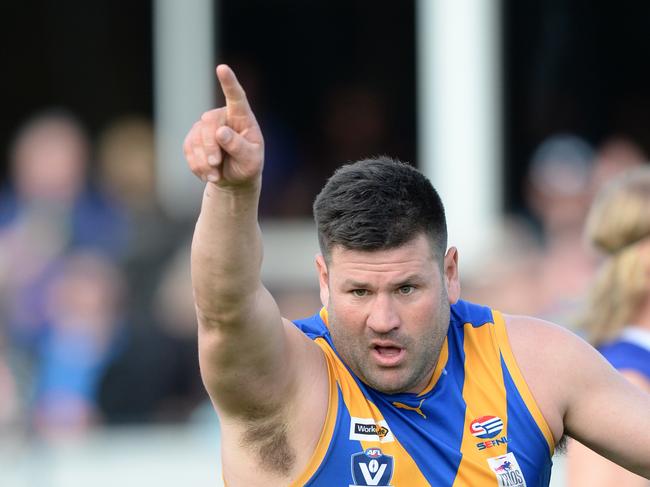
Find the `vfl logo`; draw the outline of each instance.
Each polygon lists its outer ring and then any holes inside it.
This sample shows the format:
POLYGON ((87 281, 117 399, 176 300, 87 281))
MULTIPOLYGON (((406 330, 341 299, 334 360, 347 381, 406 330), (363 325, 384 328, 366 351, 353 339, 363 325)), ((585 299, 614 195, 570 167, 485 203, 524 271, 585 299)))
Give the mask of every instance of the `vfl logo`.
POLYGON ((482 416, 471 422, 469 428, 473 436, 480 438, 493 438, 501 432, 503 428, 503 422, 500 417, 492 416, 482 416))
POLYGON ((364 451, 351 455, 352 476, 354 484, 350 484, 349 487, 384 486, 390 487, 390 481, 392 477, 394 464, 392 456, 383 455, 380 449, 376 448, 369 448, 364 451))
POLYGON ((363 418, 351 417, 349 438, 352 440, 365 441, 374 441, 384 443, 394 441, 394 437, 385 420, 376 421, 372 418, 363 418))
POLYGON ((511 452, 504 455, 487 459, 489 465, 496 476, 500 487, 528 487, 520 467, 513 453, 511 452))

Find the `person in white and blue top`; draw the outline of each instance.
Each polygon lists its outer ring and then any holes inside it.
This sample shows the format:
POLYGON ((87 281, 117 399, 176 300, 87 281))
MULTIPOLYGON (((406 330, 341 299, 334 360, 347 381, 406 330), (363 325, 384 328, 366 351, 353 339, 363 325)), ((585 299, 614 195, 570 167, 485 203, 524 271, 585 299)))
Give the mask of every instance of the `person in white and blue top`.
MULTIPOLYGON (((590 342, 596 347, 612 366, 624 375, 632 385, 650 393, 650 167, 643 166, 623 174, 604 187, 595 199, 587 219, 586 232, 589 242, 604 255, 602 265, 592 289, 581 324, 590 342)), ((650 483, 645 479, 624 470, 575 442, 569 450, 569 487, 591 486, 647 487, 650 483)))

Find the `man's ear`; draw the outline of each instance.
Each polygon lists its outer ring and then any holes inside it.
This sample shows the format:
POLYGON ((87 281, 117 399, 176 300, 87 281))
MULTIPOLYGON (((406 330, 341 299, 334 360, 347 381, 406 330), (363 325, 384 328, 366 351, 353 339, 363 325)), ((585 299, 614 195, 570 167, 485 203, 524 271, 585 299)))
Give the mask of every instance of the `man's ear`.
POLYGON ((329 281, 328 270, 327 265, 324 258, 321 254, 317 254, 316 259, 316 265, 319 277, 320 297, 322 305, 326 308, 329 301, 329 281))
POLYGON ((458 268, 458 250, 454 247, 450 247, 447 252, 444 258, 443 263, 444 280, 447 288, 448 297, 450 304, 455 304, 460 298, 460 284, 458 268))

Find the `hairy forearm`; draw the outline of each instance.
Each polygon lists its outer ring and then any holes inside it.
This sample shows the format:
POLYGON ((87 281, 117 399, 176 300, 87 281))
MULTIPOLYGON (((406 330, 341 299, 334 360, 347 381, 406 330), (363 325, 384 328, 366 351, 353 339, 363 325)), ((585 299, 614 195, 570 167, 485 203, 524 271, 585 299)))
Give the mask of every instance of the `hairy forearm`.
POLYGON ((248 313, 261 285, 260 272, 262 257, 262 243, 257 218, 257 208, 259 197, 260 184, 256 183, 245 187, 225 188, 207 183, 203 198, 201 212, 196 225, 192 246, 192 278, 195 300, 199 316, 204 324, 217 324, 237 319, 240 315, 248 313))

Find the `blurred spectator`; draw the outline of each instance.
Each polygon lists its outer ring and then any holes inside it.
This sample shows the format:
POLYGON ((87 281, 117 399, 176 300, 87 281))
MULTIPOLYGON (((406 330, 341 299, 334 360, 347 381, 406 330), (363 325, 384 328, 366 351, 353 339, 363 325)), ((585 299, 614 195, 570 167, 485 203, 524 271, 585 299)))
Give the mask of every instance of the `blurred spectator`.
POLYGON ((14 377, 7 359, 8 356, 2 335, 0 335, 0 429, 0 436, 8 430, 16 427, 19 420, 19 402, 18 393, 14 377))
POLYGON ((526 198, 533 215, 537 218, 540 228, 542 241, 546 244, 553 244, 555 239, 563 238, 566 234, 571 236, 581 234, 582 224, 591 200, 590 183, 595 153, 589 144, 577 136, 565 134, 551 136, 542 143, 533 154, 529 171, 526 198))
POLYGON ((97 422, 96 396, 98 383, 103 369, 114 350, 119 332, 122 326, 121 301, 125 291, 122 277, 117 267, 102 254, 92 251, 76 251, 62 259, 45 292, 46 304, 44 330, 38 344, 35 402, 34 407, 34 427, 39 434, 48 437, 73 434, 83 431, 97 422))
MULTIPOLYGON (((591 342, 598 347, 605 357, 634 384, 650 393, 650 168, 646 166, 628 171, 605 186, 595 201, 587 221, 586 232, 590 241, 604 256, 601 268, 592 290, 582 321, 582 326, 591 342)), ((647 485, 647 481, 622 469, 613 463, 600 457, 575 441, 571 446, 569 457, 569 483, 572 487, 585 486, 593 487, 617 485, 626 487, 647 485)))
POLYGON ((126 241, 126 229, 123 217, 117 208, 101 193, 90 187, 87 181, 89 143, 81 126, 71 115, 61 111, 51 111, 36 116, 18 131, 10 151, 11 184, 0 192, 0 315, 7 321, 11 340, 31 340, 38 332, 36 325, 42 321, 43 301, 42 290, 48 277, 50 268, 60 255, 72 248, 91 247, 114 256, 123 252, 126 241))
POLYGON ((542 248, 528 225, 523 224, 520 219, 504 219, 498 232, 499 237, 491 249, 487 249, 481 261, 480 269, 476 269, 474 273, 464 273, 462 292, 463 299, 484 303, 495 309, 512 314, 531 314, 539 309, 542 290, 542 281, 535 276, 540 276, 542 261, 542 248), (499 286, 494 286, 494 282, 498 282, 499 286))
POLYGON ((538 297, 539 309, 530 311, 544 318, 566 325, 572 323, 593 273, 594 256, 585 250, 582 237, 582 227, 591 199, 591 182, 594 152, 590 145, 578 137, 564 134, 551 137, 543 142, 534 153, 528 178, 527 202, 540 227, 540 236, 543 252, 539 268, 539 273, 535 278, 540 280, 541 288, 538 297))
POLYGON ((596 194, 601 187, 621 173, 627 170, 638 166, 644 164, 647 160, 643 149, 632 140, 619 135, 614 135, 606 140, 599 148, 596 156, 592 178, 592 194, 596 194))
POLYGON ((148 119, 135 115, 129 115, 117 119, 110 123, 100 134, 97 145, 99 182, 110 195, 134 213, 145 212, 156 206, 155 189, 155 167, 154 138, 153 127, 148 119))
POLYGON ((193 411, 207 399, 198 368, 198 348, 196 334, 196 320, 189 269, 189 246, 184 246, 165 266, 163 276, 156 290, 155 299, 151 313, 155 323, 130 329, 126 345, 108 368, 102 382, 100 400, 104 416, 109 424, 117 424, 141 422, 180 421, 187 420, 193 411))
MULTIPOLYGON (((123 250, 125 242, 125 229, 119 213, 103 195, 88 185, 89 143, 83 128, 71 115, 63 111, 49 111, 36 116, 25 124, 17 133, 9 153, 11 184, 0 194, 0 230, 6 240, 11 234, 22 243, 34 246, 34 250, 46 255, 55 253, 62 248, 74 246, 96 247, 116 255, 123 250)), ((14 250, 21 250, 19 244, 14 250)))
POLYGON ((362 84, 352 84, 336 87, 329 92, 324 103, 321 123, 328 155, 332 156, 329 165, 337 165, 344 161, 351 161, 360 159, 370 154, 375 154, 383 151, 388 135, 388 122, 387 111, 384 101, 380 95, 373 87, 362 84))
POLYGON ((336 167, 344 163, 360 159, 370 154, 395 153, 394 148, 387 145, 390 140, 388 126, 387 109, 383 99, 373 87, 365 84, 353 83, 333 87, 322 102, 316 138, 310 145, 311 151, 306 161, 286 184, 285 192, 287 196, 282 214, 289 216, 306 216, 311 215, 313 196, 324 183, 336 167))
POLYGON ((100 134, 97 145, 98 162, 97 183, 120 208, 128 228, 127 244, 121 260, 128 283, 128 287, 135 292, 129 293, 126 304, 130 321, 135 327, 148 320, 154 289, 160 277, 160 269, 179 243, 179 239, 191 228, 189 222, 185 223, 171 219, 159 205, 156 192, 154 131, 151 122, 146 118, 135 115, 126 115, 111 122, 100 134))
POLYGON ((586 233, 590 242, 602 255, 603 259, 599 273, 592 287, 590 298, 581 322, 591 342, 597 346, 617 338, 626 325, 635 325, 644 328, 650 326, 650 167, 645 166, 627 171, 606 185, 595 200, 586 225, 586 233))
POLYGON ((98 302, 104 300, 114 305, 111 285, 111 261, 124 253, 127 231, 123 215, 107 196, 89 183, 90 144, 82 126, 71 114, 60 110, 51 110, 37 115, 18 130, 9 152, 11 182, 0 193, 0 319, 5 325, 11 353, 10 364, 15 373, 19 407, 39 433, 54 434, 60 429, 79 430, 93 421, 93 375, 103 359, 103 351, 96 327, 112 313, 98 302))

